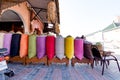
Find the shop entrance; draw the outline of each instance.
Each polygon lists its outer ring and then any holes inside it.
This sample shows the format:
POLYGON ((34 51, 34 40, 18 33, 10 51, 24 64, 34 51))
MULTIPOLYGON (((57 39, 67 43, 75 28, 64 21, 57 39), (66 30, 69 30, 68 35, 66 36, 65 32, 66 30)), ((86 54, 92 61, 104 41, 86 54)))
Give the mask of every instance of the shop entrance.
POLYGON ((20 32, 24 33, 24 27, 23 23, 21 19, 17 13, 11 10, 6 10, 8 11, 3 12, 1 16, 0 17, 0 31, 5 31, 10 32, 11 31, 16 32, 20 31, 20 32))

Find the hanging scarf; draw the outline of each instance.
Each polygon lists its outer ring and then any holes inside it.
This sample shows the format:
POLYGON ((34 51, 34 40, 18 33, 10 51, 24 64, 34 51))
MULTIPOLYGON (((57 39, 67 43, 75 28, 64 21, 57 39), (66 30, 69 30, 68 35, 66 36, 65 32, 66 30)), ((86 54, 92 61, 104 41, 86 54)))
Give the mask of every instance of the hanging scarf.
POLYGON ((57 15, 56 11, 57 13, 56 9, 56 5, 54 1, 50 1, 47 6, 47 11, 48 9, 47 13, 48 17, 48 23, 54 23, 55 24, 57 20, 57 15))

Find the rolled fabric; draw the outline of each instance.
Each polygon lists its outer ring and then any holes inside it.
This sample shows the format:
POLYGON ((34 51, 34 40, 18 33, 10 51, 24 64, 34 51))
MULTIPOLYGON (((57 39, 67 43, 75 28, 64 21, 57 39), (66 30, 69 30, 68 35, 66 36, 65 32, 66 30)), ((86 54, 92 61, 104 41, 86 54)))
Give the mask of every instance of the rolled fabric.
POLYGON ((60 59, 63 59, 64 57, 64 38, 60 35, 56 37, 55 44, 55 52, 56 56, 60 59))
POLYGON ((74 44, 74 56, 79 59, 81 60, 83 57, 84 48, 83 47, 83 39, 81 39, 77 37, 76 39, 75 37, 74 44))
POLYGON ((89 59, 93 59, 92 51, 91 50, 91 45, 93 44, 87 41, 84 41, 84 57, 88 58, 89 59))
POLYGON ((20 43, 21 35, 22 34, 13 34, 12 37, 11 42, 10 55, 11 57, 18 56, 19 56, 20 43))
POLYGON ((4 35, 6 33, 0 33, 0 48, 4 48, 3 47, 4 35))
POLYGON ((29 35, 28 50, 28 57, 31 58, 35 57, 36 55, 36 35, 29 35))
POLYGON ((46 37, 46 50, 47 56, 49 60, 53 59, 53 58, 55 54, 55 37, 54 36, 50 36, 50 35, 46 37))
POLYGON ((7 49, 7 53, 4 55, 9 55, 10 53, 11 44, 12 34, 10 33, 6 33, 4 36, 4 38, 3 47, 7 49))
POLYGON ((45 44, 46 36, 37 36, 36 41, 36 46, 37 56, 39 59, 45 56, 45 44))
POLYGON ((71 36, 67 36, 65 39, 65 54, 68 59, 72 59, 72 58, 74 54, 74 38, 71 36))
POLYGON ((21 35, 20 46, 20 57, 22 58, 26 56, 27 56, 28 52, 28 35, 27 34, 23 34, 21 35))

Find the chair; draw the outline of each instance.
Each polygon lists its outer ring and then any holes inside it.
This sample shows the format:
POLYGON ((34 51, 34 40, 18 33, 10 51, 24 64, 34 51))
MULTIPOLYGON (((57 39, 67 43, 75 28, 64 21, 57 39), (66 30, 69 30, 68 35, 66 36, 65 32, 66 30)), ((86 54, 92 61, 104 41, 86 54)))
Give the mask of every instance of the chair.
POLYGON ((96 64, 96 66, 99 60, 101 62, 102 70, 102 76, 104 73, 104 67, 106 66, 107 69, 109 67, 107 66, 111 63, 109 63, 111 59, 112 60, 116 61, 119 71, 120 71, 120 67, 117 59, 114 55, 110 54, 113 52, 106 51, 102 51, 103 53, 104 54, 100 54, 100 52, 98 48, 96 47, 98 46, 92 45, 92 48, 91 48, 94 59, 93 62, 93 68, 94 66, 94 61, 96 64))

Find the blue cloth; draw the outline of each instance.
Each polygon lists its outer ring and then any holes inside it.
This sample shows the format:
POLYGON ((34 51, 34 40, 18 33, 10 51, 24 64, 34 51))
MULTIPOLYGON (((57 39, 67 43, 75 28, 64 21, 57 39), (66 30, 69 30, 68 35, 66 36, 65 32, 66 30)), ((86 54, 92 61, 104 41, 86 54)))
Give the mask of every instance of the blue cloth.
POLYGON ((11 57, 18 56, 19 55, 20 43, 21 34, 13 34, 12 37, 11 44, 10 55, 11 57))
POLYGON ((2 52, 6 52, 7 50, 7 48, 0 48, 0 54, 2 52))

